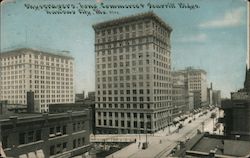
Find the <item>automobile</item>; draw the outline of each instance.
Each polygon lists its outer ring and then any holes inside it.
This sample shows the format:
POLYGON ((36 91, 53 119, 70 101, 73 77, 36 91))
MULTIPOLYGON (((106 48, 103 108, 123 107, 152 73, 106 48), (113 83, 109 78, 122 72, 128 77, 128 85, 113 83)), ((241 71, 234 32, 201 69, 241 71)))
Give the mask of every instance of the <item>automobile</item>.
POLYGON ((148 143, 147 142, 143 142, 142 145, 142 149, 147 149, 148 147, 148 143))
POLYGON ((192 121, 193 120, 189 120, 188 123, 191 123, 192 121))
POLYGON ((183 126, 181 123, 178 128, 180 129, 184 127, 183 126))

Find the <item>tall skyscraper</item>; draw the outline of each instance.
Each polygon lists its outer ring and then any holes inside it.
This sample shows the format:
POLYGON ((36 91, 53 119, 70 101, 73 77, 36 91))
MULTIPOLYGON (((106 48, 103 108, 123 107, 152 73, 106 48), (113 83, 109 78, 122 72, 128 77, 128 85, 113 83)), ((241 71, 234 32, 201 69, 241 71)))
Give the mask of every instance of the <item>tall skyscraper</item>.
POLYGON ((172 28, 151 11, 146 13, 140 14, 100 23, 93 26, 95 33, 96 76, 96 124, 97 132, 102 133, 143 133, 146 131, 152 133, 166 127, 172 120, 171 116, 172 112, 171 83, 171 67, 170 36, 172 28))
POLYGON ((51 53, 43 51, 32 49, 23 48, 0 53, 0 70, 1 74, 0 87, 0 100, 7 100, 9 104, 20 104, 27 105, 27 92, 32 91, 34 92, 34 101, 36 105, 35 110, 37 112, 48 112, 48 104, 69 103, 74 103, 74 82, 73 67, 74 59, 70 56, 66 54, 58 53, 51 53))

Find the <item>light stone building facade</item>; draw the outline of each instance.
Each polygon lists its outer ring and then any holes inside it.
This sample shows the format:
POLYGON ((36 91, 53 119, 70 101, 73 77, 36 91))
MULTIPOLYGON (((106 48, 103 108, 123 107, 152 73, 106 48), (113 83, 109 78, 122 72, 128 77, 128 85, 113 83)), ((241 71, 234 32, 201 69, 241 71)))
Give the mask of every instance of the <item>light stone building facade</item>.
POLYGON ((74 59, 70 56, 61 52, 56 54, 38 50, 25 48, 22 48, 0 53, 0 93, 0 100, 7 100, 9 104, 18 104, 27 105, 27 92, 32 91, 34 92, 34 98, 36 106, 35 111, 38 112, 48 112, 48 104, 69 103, 74 103, 74 59))
POLYGON ((193 93, 194 99, 194 108, 198 108, 202 106, 207 105, 207 75, 206 71, 205 71, 201 69, 196 69, 191 67, 187 67, 187 68, 183 70, 179 70, 176 72, 181 72, 185 74, 185 81, 187 85, 187 88, 189 92, 193 93))
POLYGON ((98 133, 143 133, 146 131, 152 133, 165 127, 172 122, 172 103, 171 92, 172 88, 171 79, 171 67, 170 36, 172 28, 152 12, 145 13, 104 22, 94 25, 95 35, 96 74, 96 128, 98 133))
POLYGON ((189 111, 189 95, 187 86, 185 78, 185 73, 181 72, 177 72, 173 71, 172 74, 172 82, 173 80, 172 92, 173 108, 173 117, 176 117, 186 113, 189 111))

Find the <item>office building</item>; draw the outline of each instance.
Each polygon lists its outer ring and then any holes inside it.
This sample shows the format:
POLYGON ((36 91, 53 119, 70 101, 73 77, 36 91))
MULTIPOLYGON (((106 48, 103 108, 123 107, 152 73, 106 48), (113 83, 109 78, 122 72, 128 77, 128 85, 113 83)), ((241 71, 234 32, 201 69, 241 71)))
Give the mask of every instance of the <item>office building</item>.
POLYGON ((173 83, 172 88, 172 92, 173 110, 173 118, 179 116, 188 112, 189 110, 189 100, 188 91, 187 87, 185 83, 185 78, 184 73, 180 72, 177 72, 173 71, 172 74, 172 79, 173 83))
POLYGON ((219 90, 213 90, 213 94, 212 92, 213 96, 212 97, 213 105, 218 106, 220 107, 221 105, 221 91, 219 90))
POLYGON ((156 15, 152 12, 149 12, 121 18, 96 24, 93 26, 95 33, 96 76, 96 126, 98 133, 143 133, 146 131, 152 133, 165 127, 172 122, 172 103, 171 93, 172 89, 171 72, 171 53, 170 36, 172 28, 156 15))
POLYGON ((95 92, 88 92, 88 98, 86 98, 92 101, 95 101, 95 92))
POLYGON ((211 87, 207 88, 207 101, 209 105, 213 105, 213 90, 212 83, 210 83, 210 86, 211 87))
POLYGON ((9 104, 16 104, 27 105, 27 92, 31 91, 34 92, 34 101, 36 105, 35 112, 48 112, 48 104, 65 103, 73 103, 75 98, 74 93, 74 67, 74 59, 65 52, 52 53, 33 49, 26 48, 22 48, 5 52, 1 52, 0 59, 0 69, 1 73, 0 88, 0 100, 7 100, 9 104))
POLYGON ((2 142, 2 149, 7 157, 17 157, 21 158, 36 157, 72 157, 83 154, 89 151, 91 146, 89 140, 90 130, 89 132, 90 120, 89 110, 84 111, 70 112, 63 113, 51 114, 44 113, 42 114, 38 113, 34 114, 29 113, 23 114, 15 114, 15 116, 10 116, 6 115, 0 116, 0 122, 1 126, 0 129, 1 133, 0 142, 2 142))
POLYGON ((81 92, 83 93, 76 93, 75 96, 75 102, 77 102, 84 101, 85 97, 85 91, 81 92))
POLYGON ((194 107, 195 109, 200 107, 205 106, 208 104, 207 101, 207 82, 206 71, 205 71, 201 69, 197 69, 190 67, 185 68, 187 69, 181 70, 176 71, 180 73, 182 73, 181 72, 185 74, 185 78, 188 90, 188 91, 193 93, 194 99, 194 107))

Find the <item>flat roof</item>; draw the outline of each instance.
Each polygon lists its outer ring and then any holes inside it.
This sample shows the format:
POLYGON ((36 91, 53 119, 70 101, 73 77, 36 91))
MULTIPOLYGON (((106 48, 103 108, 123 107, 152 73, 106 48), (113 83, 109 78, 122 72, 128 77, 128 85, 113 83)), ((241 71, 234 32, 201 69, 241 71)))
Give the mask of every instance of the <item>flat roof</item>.
POLYGON ((69 59, 73 59, 74 61, 74 59, 69 53, 69 51, 60 51, 52 50, 54 51, 50 50, 43 49, 29 48, 16 48, 18 49, 14 49, 6 51, 0 53, 0 58, 2 55, 2 57, 11 55, 15 55, 19 53, 21 54, 25 54, 26 53, 29 51, 33 53, 40 54, 48 55, 58 57, 63 57, 69 59))
POLYGON ((96 31, 96 29, 100 29, 108 27, 115 26, 120 24, 124 24, 125 22, 125 24, 129 22, 141 20, 146 20, 146 18, 151 18, 156 20, 157 21, 169 31, 171 32, 172 30, 171 26, 170 26, 154 13, 155 12, 149 11, 151 12, 147 12, 134 15, 122 17, 117 19, 101 22, 93 25, 93 27, 96 31))
POLYGON ((200 139, 190 150, 193 151, 203 152, 210 153, 211 150, 214 150, 216 155, 225 155, 232 156, 243 157, 249 154, 250 154, 250 141, 235 140, 227 139, 222 137, 218 137, 214 136, 214 138, 211 134, 211 136, 205 136, 200 139))
POLYGON ((51 114, 47 113, 20 113, 10 114, 0 115, 0 125, 2 121, 3 122, 8 122, 12 120, 13 119, 22 120, 33 121, 33 119, 39 118, 48 117, 48 119, 55 118, 67 117, 70 115, 68 115, 69 113, 73 115, 72 116, 84 115, 88 115, 87 114, 86 110, 83 109, 82 111, 70 111, 62 113, 51 114))

